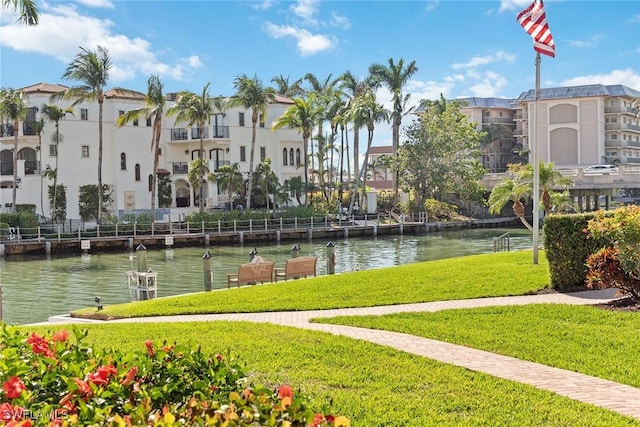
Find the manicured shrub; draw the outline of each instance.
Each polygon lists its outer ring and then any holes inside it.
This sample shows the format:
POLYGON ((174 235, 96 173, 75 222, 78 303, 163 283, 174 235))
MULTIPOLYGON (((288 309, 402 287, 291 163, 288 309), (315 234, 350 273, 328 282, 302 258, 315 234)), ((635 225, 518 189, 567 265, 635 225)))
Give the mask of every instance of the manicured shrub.
POLYGON ((22 426, 71 425, 118 426, 139 425, 162 426, 188 425, 233 426, 259 426, 263 425, 292 426, 349 426, 349 420, 344 417, 330 415, 326 408, 321 412, 313 412, 305 396, 285 385, 273 389, 247 386, 243 368, 237 360, 219 354, 211 356, 184 346, 168 345, 157 346, 150 341, 145 342, 146 352, 125 353, 116 349, 96 351, 81 342, 87 333, 74 328, 73 337, 66 331, 61 330, 48 337, 18 332, 3 325, 0 331, 0 375, 0 424, 22 426))
POLYGON ((585 232, 589 220, 595 217, 595 213, 587 213, 583 214, 569 214, 549 215, 545 217, 543 226, 544 236, 544 245, 549 267, 552 287, 557 290, 564 291, 586 286, 586 278, 588 269, 586 265, 587 257, 606 245, 606 241, 600 238, 588 237, 585 232))
POLYGON ((637 300, 640 300, 640 206, 630 205, 616 210, 607 214, 599 213, 588 222, 587 230, 589 238, 597 239, 605 242, 606 246, 589 257, 587 264, 589 270, 588 283, 591 287, 602 288, 617 287, 637 300))
POLYGON ((453 204, 431 198, 425 200, 424 204, 424 208, 428 215, 429 221, 445 221, 458 219, 460 216, 457 211, 458 211, 458 207, 453 204))

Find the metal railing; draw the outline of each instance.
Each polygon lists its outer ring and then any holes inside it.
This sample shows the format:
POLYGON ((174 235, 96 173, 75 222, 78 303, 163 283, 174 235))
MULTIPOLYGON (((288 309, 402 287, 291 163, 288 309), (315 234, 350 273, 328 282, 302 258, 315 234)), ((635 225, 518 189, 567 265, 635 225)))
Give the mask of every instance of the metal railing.
POLYGON ((509 251, 510 249, 510 234, 511 233, 507 232, 493 239, 494 251, 495 252, 509 251))

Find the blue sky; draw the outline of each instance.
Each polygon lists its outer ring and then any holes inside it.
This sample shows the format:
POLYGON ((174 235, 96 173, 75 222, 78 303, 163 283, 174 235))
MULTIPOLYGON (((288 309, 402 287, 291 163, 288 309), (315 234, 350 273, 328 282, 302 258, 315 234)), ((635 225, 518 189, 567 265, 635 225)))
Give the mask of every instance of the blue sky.
MULTIPOLYGON (((406 88, 414 103, 427 99, 479 96, 515 97, 534 86, 534 53, 531 39, 516 21, 516 17, 532 0, 462 1, 332 1, 310 0, 286 1, 147 1, 81 0, 74 2, 37 0, 41 14, 39 27, 27 27, 14 24, 15 17, 3 11, 0 24, 0 86, 17 88, 40 82, 71 84, 60 78, 80 46, 92 49, 101 44, 109 49, 114 63, 109 85, 144 91, 149 74, 159 74, 167 92, 186 90, 199 92, 207 82, 211 82, 210 95, 232 95, 234 78, 240 74, 257 75, 266 85, 276 75, 289 76, 292 81, 310 72, 322 80, 331 74, 336 77, 349 69, 354 75, 365 76, 371 63, 387 64, 389 58, 415 60, 418 70, 406 88)), ((542 87, 550 87, 596 83, 625 85, 640 90, 640 1, 559 1, 549 0, 544 4, 556 47, 556 58, 542 56, 542 87)), ((388 102, 390 94, 380 91, 379 100, 388 102)))

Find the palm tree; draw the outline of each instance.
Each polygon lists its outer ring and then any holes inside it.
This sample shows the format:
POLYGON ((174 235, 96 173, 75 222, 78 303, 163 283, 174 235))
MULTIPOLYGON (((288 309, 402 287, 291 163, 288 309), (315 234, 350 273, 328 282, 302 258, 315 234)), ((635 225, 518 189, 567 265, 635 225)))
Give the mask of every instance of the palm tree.
POLYGON ((271 82, 275 84, 275 90, 277 94, 290 98, 298 96, 303 96, 305 92, 301 85, 302 83, 302 79, 296 79, 293 83, 289 83, 289 76, 285 77, 282 75, 272 77, 271 82))
MULTIPOLYGON (((369 68, 369 73, 375 81, 385 86, 392 93, 393 108, 391 116, 392 122, 392 156, 397 157, 399 145, 400 127, 406 106, 410 97, 410 93, 404 96, 402 90, 408 81, 410 77, 418 71, 414 61, 410 62, 405 68, 402 57, 396 65, 391 57, 387 66, 380 64, 372 64, 369 68)), ((393 176, 394 196, 394 206, 397 206, 398 200, 398 171, 393 176)))
POLYGON ((4 10, 10 9, 10 8, 19 13, 20 16, 17 22, 27 25, 31 26, 38 25, 39 21, 39 12, 35 2, 35 0, 2 0, 2 5, 1 9, 4 10))
POLYGON ((373 140, 373 136, 376 123, 389 120, 389 113, 382 105, 377 103, 374 91, 371 89, 357 98, 351 107, 351 121, 356 125, 367 128, 367 147, 362 166, 356 179, 356 183, 352 195, 349 208, 351 214, 354 204, 356 195, 361 181, 363 182, 362 196, 364 199, 365 189, 365 184, 366 180, 363 178, 367 168, 369 153, 373 140))
POLYGON ((116 125, 120 127, 133 120, 138 119, 142 114, 147 119, 153 119, 152 126, 151 150, 153 153, 153 161, 151 203, 151 221, 154 222, 156 217, 157 172, 158 168, 163 114, 166 102, 162 83, 157 75, 151 75, 147 82, 147 94, 145 100, 145 107, 130 110, 118 117, 116 125))
POLYGON ((41 110, 44 117, 55 124, 55 130, 51 137, 51 142, 56 147, 55 170, 48 169, 46 175, 48 177, 53 179, 53 195, 51 216, 53 222, 57 208, 57 182, 59 158, 59 145, 64 139, 63 135, 59 132, 59 122, 68 114, 73 114, 72 109, 64 109, 56 105, 43 104, 41 110))
POLYGON ((240 191, 244 189, 244 181, 241 171, 240 173, 238 163, 234 163, 233 165, 224 165, 219 168, 217 172, 214 173, 214 178, 220 188, 224 188, 229 198, 230 205, 230 209, 233 210, 233 193, 240 191))
POLYGON ((265 87, 255 74, 252 79, 244 74, 234 80, 235 95, 231 99, 230 104, 234 106, 241 106, 252 111, 252 139, 250 153, 247 200, 247 208, 251 208, 251 201, 253 181, 254 161, 256 137, 257 125, 260 117, 265 118, 268 104, 275 100, 275 90, 270 87, 265 87))
POLYGON ((532 187, 527 183, 522 181, 516 176, 504 179, 494 187, 488 200, 489 207, 489 211, 494 214, 499 214, 505 205, 509 202, 513 203, 512 207, 515 214, 529 231, 533 231, 533 227, 529 223, 525 216, 525 210, 523 202, 527 200, 531 197, 532 187))
POLYGON ((108 50, 101 46, 97 46, 97 50, 93 51, 80 47, 81 52, 77 54, 62 76, 63 79, 76 81, 80 84, 53 95, 49 98, 53 101, 61 99, 73 99, 71 108, 85 102, 97 101, 99 106, 98 133, 98 200, 97 223, 101 224, 103 206, 102 164, 103 156, 103 108, 105 87, 109 77, 109 71, 112 67, 111 57, 108 50))
POLYGON ((27 107, 27 102, 25 94, 21 91, 10 88, 0 90, 0 116, 8 118, 13 122, 13 133, 14 139, 13 156, 13 174, 12 197, 12 212, 16 212, 17 184, 17 166, 18 144, 19 122, 25 118, 27 107))
POLYGON ((305 205, 309 199, 307 195, 309 187, 308 170, 308 152, 307 154, 308 143, 314 127, 322 113, 322 107, 317 104, 315 95, 312 93, 306 99, 300 98, 293 98, 294 104, 287 109, 284 114, 275 120, 272 125, 272 130, 277 130, 284 127, 296 129, 302 134, 303 140, 304 170, 305 205))
MULTIPOLYGON (((539 186, 541 194, 541 205, 543 206, 544 214, 548 214, 552 207, 552 194, 557 192, 556 189, 559 188, 566 190, 573 185, 573 180, 563 175, 554 168, 553 162, 546 163, 540 162, 539 169, 539 186)), ((533 165, 529 164, 525 165, 517 164, 519 165, 510 165, 510 170, 519 174, 524 182, 530 183, 533 190, 533 184, 534 170, 533 165)))
MULTIPOLYGON (((170 107, 167 111, 167 117, 175 117, 177 122, 185 122, 188 127, 196 125, 199 132, 199 153, 198 157, 200 163, 204 162, 204 145, 203 143, 205 122, 210 121, 210 116, 216 114, 223 105, 220 101, 221 98, 211 98, 208 92, 211 83, 209 82, 203 88, 201 95, 197 95, 193 92, 185 91, 180 93, 175 104, 170 107)), ((203 187, 204 179, 204 171, 202 167, 198 167, 200 183, 197 188, 199 189, 199 212, 204 213, 203 187)))
POLYGON ((300 197, 302 193, 305 189, 304 184, 302 180, 302 177, 298 176, 296 176, 291 178, 288 182, 288 186, 289 190, 294 192, 295 194, 296 199, 300 207, 302 204, 300 197))
POLYGON ((502 172, 505 170, 499 170, 497 163, 497 159, 500 155, 499 148, 499 142, 507 140, 513 140, 513 131, 504 125, 496 124, 491 124, 485 127, 481 130, 485 133, 480 143, 480 148, 483 155, 488 157, 488 163, 484 165, 490 173, 502 172))
MULTIPOLYGON (((280 185, 278 177, 271 167, 271 158, 267 158, 257 166, 255 173, 257 182, 264 192, 267 211, 270 207, 270 194, 274 194, 274 204, 275 202, 276 194, 280 185)), ((275 205, 271 206, 275 210, 275 205)))
MULTIPOLYGON (((304 78, 311 86, 312 90, 315 94, 318 103, 323 107, 323 111, 327 112, 329 110, 328 105, 332 97, 333 88, 340 79, 335 79, 331 80, 332 75, 330 74, 321 82, 313 73, 307 73, 304 78)), ((320 187, 322 188, 324 176, 322 159, 325 152, 324 144, 325 145, 323 130, 323 124, 327 117, 318 117, 317 126, 317 132, 316 137, 318 144, 319 164, 317 169, 320 187)), ((313 144, 311 150, 311 165, 312 169, 315 169, 313 144)))

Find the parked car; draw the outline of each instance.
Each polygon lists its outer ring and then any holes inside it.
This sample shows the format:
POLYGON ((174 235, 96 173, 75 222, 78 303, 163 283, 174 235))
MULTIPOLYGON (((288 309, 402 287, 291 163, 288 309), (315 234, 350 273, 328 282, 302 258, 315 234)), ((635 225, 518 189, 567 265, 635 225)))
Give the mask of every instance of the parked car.
POLYGON ((590 174, 603 173, 601 174, 608 173, 617 173, 618 171, 618 167, 614 165, 593 165, 584 169, 584 173, 590 174))

